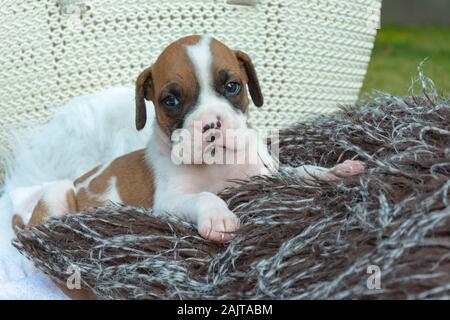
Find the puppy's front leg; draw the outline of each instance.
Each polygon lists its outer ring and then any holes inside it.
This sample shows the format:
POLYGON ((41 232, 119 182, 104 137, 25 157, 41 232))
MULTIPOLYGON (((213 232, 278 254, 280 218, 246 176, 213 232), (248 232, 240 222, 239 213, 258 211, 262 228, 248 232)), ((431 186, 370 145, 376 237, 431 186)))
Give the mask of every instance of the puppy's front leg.
POLYGON ((223 242, 231 240, 235 236, 234 233, 239 227, 239 219, 233 212, 229 210, 225 202, 215 194, 208 192, 204 192, 188 194, 179 193, 175 194, 167 192, 161 197, 156 194, 155 203, 153 208, 155 212, 162 212, 180 216, 186 220, 196 224, 199 233, 203 238, 218 242, 223 242))

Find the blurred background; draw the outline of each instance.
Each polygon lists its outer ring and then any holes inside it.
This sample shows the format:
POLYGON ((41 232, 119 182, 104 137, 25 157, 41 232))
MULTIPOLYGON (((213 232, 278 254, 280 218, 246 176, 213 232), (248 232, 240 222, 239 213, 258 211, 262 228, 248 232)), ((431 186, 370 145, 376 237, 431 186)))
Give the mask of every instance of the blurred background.
POLYGON ((408 95, 412 77, 417 77, 417 67, 424 59, 428 58, 424 65, 425 75, 431 78, 435 83, 439 92, 448 95, 450 91, 450 0, 384 0, 382 9, 381 28, 378 33, 371 61, 361 94, 363 95, 372 89, 376 89, 399 95, 408 95))

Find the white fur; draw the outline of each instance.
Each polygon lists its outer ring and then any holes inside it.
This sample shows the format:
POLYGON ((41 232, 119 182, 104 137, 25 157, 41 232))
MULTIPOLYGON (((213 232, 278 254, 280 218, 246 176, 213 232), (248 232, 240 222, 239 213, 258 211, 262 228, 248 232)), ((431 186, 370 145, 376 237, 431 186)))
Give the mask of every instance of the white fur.
MULTIPOLYGON (((4 260, 8 265, 13 264, 24 272, 17 272, 15 276, 20 276, 29 273, 32 268, 11 244, 14 234, 11 223, 14 212, 14 206, 29 212, 43 194, 48 182, 66 180, 73 180, 100 164, 109 162, 113 159, 135 150, 144 148, 149 139, 153 127, 150 121, 144 130, 139 131, 135 130, 135 116, 134 87, 117 87, 103 90, 99 92, 74 98, 65 105, 57 110, 52 118, 47 124, 19 131, 12 132, 11 139, 12 155, 2 160, 6 162, 7 177, 1 190, 3 193, 0 199, 0 260, 4 260)), ((148 103, 149 118, 153 118, 153 104, 148 103)), ((25 216, 23 221, 28 221, 29 216, 25 216)), ((60 208, 59 203, 54 203, 56 207, 60 208)))
MULTIPOLYGON (((64 179, 75 179, 96 166, 107 162, 119 156, 144 147, 148 141, 151 131, 152 123, 139 132, 135 128, 135 116, 134 87, 119 87, 107 89, 96 93, 74 98, 56 112, 49 123, 22 131, 12 132, 11 141, 13 148, 12 155, 6 159, 7 178, 3 189, 12 189, 17 187, 35 185, 46 182, 64 179)), ((147 108, 151 119, 153 107, 150 102, 147 108)))
POLYGON ((122 203, 122 201, 119 194, 117 186, 117 177, 113 176, 108 180, 108 185, 105 193, 101 195, 98 195, 100 201, 105 202, 109 201, 115 203, 122 203))
POLYGON ((68 207, 67 198, 67 193, 70 191, 75 191, 74 186, 72 180, 61 180, 50 183, 46 186, 42 198, 48 208, 49 214, 54 217, 62 216, 70 211, 71 208, 68 207))
POLYGON ((14 189, 7 194, 12 202, 12 213, 20 216, 25 224, 28 224, 34 209, 41 198, 45 203, 51 216, 60 216, 70 211, 66 198, 67 194, 70 190, 75 191, 72 180, 59 180, 61 181, 56 181, 28 187, 21 187, 14 189))
POLYGON ((210 70, 211 65, 212 61, 212 56, 210 48, 211 37, 205 34, 197 44, 193 45, 186 46, 186 50, 189 57, 194 67, 196 75, 197 81, 199 82, 200 88, 199 105, 210 103, 211 96, 214 95, 212 91, 212 76, 210 70))
POLYGON ((20 213, 24 223, 28 223, 31 217, 33 210, 43 196, 46 184, 41 184, 43 185, 39 185, 28 187, 20 187, 13 190, 8 194, 12 203, 13 213, 17 214, 20 213))

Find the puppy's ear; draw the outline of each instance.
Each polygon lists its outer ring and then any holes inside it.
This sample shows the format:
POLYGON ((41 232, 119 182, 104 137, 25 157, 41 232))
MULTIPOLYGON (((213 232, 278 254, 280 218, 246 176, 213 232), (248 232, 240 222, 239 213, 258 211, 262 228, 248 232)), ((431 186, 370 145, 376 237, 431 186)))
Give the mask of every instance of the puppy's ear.
POLYGON ((247 76, 248 80, 248 86, 251 97, 253 102, 257 107, 261 107, 264 104, 263 97, 257 76, 254 66, 249 56, 245 53, 241 51, 235 51, 235 54, 238 60, 245 72, 247 76))
POLYGON ((150 100, 152 96, 153 92, 152 73, 152 67, 149 67, 141 73, 137 79, 136 84, 135 94, 136 116, 135 120, 136 122, 136 127, 138 131, 144 128, 146 123, 147 117, 146 109, 145 100, 150 100))

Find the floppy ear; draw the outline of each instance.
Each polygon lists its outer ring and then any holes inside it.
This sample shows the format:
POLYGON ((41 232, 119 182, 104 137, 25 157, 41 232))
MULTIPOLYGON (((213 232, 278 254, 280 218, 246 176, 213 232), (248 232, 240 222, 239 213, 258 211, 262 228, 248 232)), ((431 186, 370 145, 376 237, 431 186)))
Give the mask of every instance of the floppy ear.
POLYGON ((264 104, 263 97, 257 76, 254 66, 249 56, 245 53, 241 51, 235 51, 235 54, 239 62, 244 69, 248 79, 248 86, 251 97, 253 102, 257 107, 260 107, 264 104))
POLYGON ((137 79, 136 84, 135 95, 136 117, 135 119, 136 123, 136 127, 138 131, 144 128, 146 123, 147 117, 146 109, 145 100, 150 100, 152 95, 153 90, 152 77, 152 67, 149 67, 141 73, 137 79))

